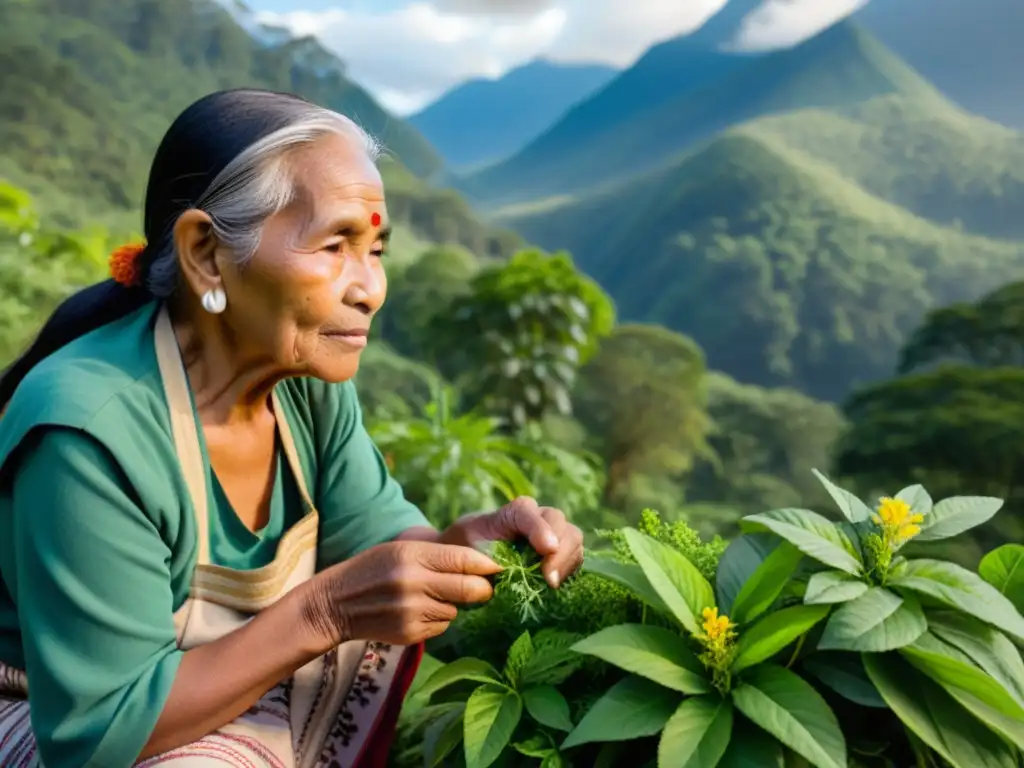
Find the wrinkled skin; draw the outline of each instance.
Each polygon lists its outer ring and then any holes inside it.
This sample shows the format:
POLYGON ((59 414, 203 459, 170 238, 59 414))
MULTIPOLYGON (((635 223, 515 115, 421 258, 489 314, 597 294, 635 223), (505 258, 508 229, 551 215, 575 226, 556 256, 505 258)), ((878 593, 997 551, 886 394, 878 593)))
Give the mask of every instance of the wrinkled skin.
MULTIPOLYGON (((288 167, 299 183, 292 203, 265 222, 257 251, 244 266, 217 238, 208 215, 196 209, 181 215, 173 231, 186 290, 172 308, 172 316, 194 393, 212 463, 220 483, 241 520, 254 531, 266 524, 272 487, 276 422, 268 404, 273 385, 290 376, 309 376, 335 383, 354 377, 370 324, 386 298, 387 283, 383 261, 389 230, 382 180, 376 167, 355 142, 333 135, 291 154, 288 167), (218 287, 227 294, 227 309, 213 315, 202 309, 201 295, 218 287)), ((324 570, 304 588, 303 618, 323 651, 347 639, 371 639, 405 645, 443 633, 456 614, 456 605, 485 602, 493 593, 488 577, 501 569, 473 547, 483 540, 526 538, 543 558, 542 571, 554 588, 579 568, 583 558, 582 533, 559 511, 523 497, 494 512, 466 516, 443 532, 419 528, 324 570)))

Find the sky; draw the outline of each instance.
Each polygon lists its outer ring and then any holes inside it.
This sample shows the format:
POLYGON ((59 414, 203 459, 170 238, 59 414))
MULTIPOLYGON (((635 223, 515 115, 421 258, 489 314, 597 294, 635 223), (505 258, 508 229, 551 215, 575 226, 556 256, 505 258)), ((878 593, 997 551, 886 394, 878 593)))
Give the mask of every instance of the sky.
MULTIPOLYGON (((541 56, 559 62, 603 63, 626 68, 654 43, 695 30, 722 7, 727 0, 245 0, 261 21, 287 27, 297 34, 315 34, 325 46, 345 61, 349 74, 395 114, 405 115, 418 111, 447 90, 470 78, 500 76, 511 69, 541 56)), ((766 0, 745 19, 736 46, 747 49, 764 49, 794 44, 850 13, 867 0, 766 0)))

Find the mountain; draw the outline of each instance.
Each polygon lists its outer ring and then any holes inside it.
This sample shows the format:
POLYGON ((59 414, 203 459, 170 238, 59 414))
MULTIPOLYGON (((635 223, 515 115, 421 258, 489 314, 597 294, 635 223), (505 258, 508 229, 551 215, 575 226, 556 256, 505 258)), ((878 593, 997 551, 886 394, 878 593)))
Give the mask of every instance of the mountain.
POLYGON ((505 221, 542 247, 570 249, 577 264, 611 292, 623 320, 660 323, 693 337, 706 352, 709 366, 744 382, 768 386, 787 385, 825 400, 840 400, 855 385, 891 374, 902 339, 931 306, 974 297, 1019 275, 1024 265, 1024 243, 993 240, 932 223, 870 193, 829 164, 778 139, 775 126, 757 121, 720 135, 700 149, 662 169, 578 199, 523 210, 505 221))
POLYGON ((650 93, 644 98, 628 95, 618 84, 638 78, 639 63, 574 110, 560 123, 509 160, 469 177, 462 186, 470 195, 493 205, 575 192, 661 166, 694 143, 737 124, 764 115, 812 107, 832 109, 858 104, 873 97, 901 92, 925 100, 939 95, 860 27, 844 20, 797 46, 758 56, 729 55, 711 49, 698 38, 682 38, 665 45, 676 51, 701 51, 706 63, 692 76, 646 81, 650 93), (576 127, 585 113, 616 114, 615 124, 603 130, 576 127))
POLYGON ((1019 0, 871 0, 856 16, 857 20, 947 96, 971 112, 1019 129, 1024 129, 1024 48, 1021 43, 1024 32, 1024 4, 1019 0))
POLYGON ((91 203, 93 211, 132 208, 140 203, 148 161, 169 121, 191 101, 213 90, 247 85, 295 92, 350 116, 379 138, 402 163, 420 177, 438 172, 443 162, 417 130, 385 112, 369 94, 345 76, 344 65, 311 38, 289 39, 270 45, 251 36, 228 11, 210 0, 22 0, 0 4, 0 172, 41 193, 47 185, 91 203))
POLYGON ((407 119, 432 143, 452 168, 467 168, 497 161, 517 151, 555 122, 567 109, 609 81, 617 73, 613 68, 600 65, 567 65, 539 59, 511 71, 497 79, 477 79, 466 82, 449 91, 423 110, 407 119))

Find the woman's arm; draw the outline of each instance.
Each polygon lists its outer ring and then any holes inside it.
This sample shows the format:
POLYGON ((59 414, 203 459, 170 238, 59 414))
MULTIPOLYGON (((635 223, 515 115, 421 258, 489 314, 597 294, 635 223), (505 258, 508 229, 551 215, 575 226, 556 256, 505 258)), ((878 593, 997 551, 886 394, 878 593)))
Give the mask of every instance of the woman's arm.
POLYGON ((106 449, 84 432, 53 428, 37 434, 23 449, 13 482, 14 564, 3 573, 18 606, 29 685, 33 724, 42 762, 50 768, 79 768, 86 765, 127 766, 141 758, 187 744, 234 719, 282 679, 326 650, 301 621, 303 589, 294 592, 241 629, 213 643, 183 653, 176 647, 169 551, 154 523, 142 510, 126 477, 106 449))

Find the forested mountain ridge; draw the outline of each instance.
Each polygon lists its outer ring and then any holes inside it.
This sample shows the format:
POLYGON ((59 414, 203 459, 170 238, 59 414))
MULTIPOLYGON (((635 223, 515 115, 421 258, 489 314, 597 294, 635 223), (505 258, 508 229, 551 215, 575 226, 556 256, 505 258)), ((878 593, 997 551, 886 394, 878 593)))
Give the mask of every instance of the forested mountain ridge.
POLYGON ((420 130, 445 159, 451 169, 471 167, 498 161, 517 151, 552 124, 573 105, 603 85, 617 72, 608 66, 564 64, 538 59, 516 68, 496 80, 474 79, 460 84, 408 119, 409 123, 420 130))
POLYGON ((345 77, 343 64, 310 38, 284 40, 273 47, 255 39, 223 8, 210 0, 20 0, 0 5, 0 169, 33 187, 33 179, 43 180, 103 208, 129 208, 139 206, 146 165, 169 121, 190 102, 206 93, 223 88, 251 86, 294 92, 349 115, 374 135, 415 174, 428 177, 441 169, 441 158, 415 128, 385 112, 365 90, 345 77))

